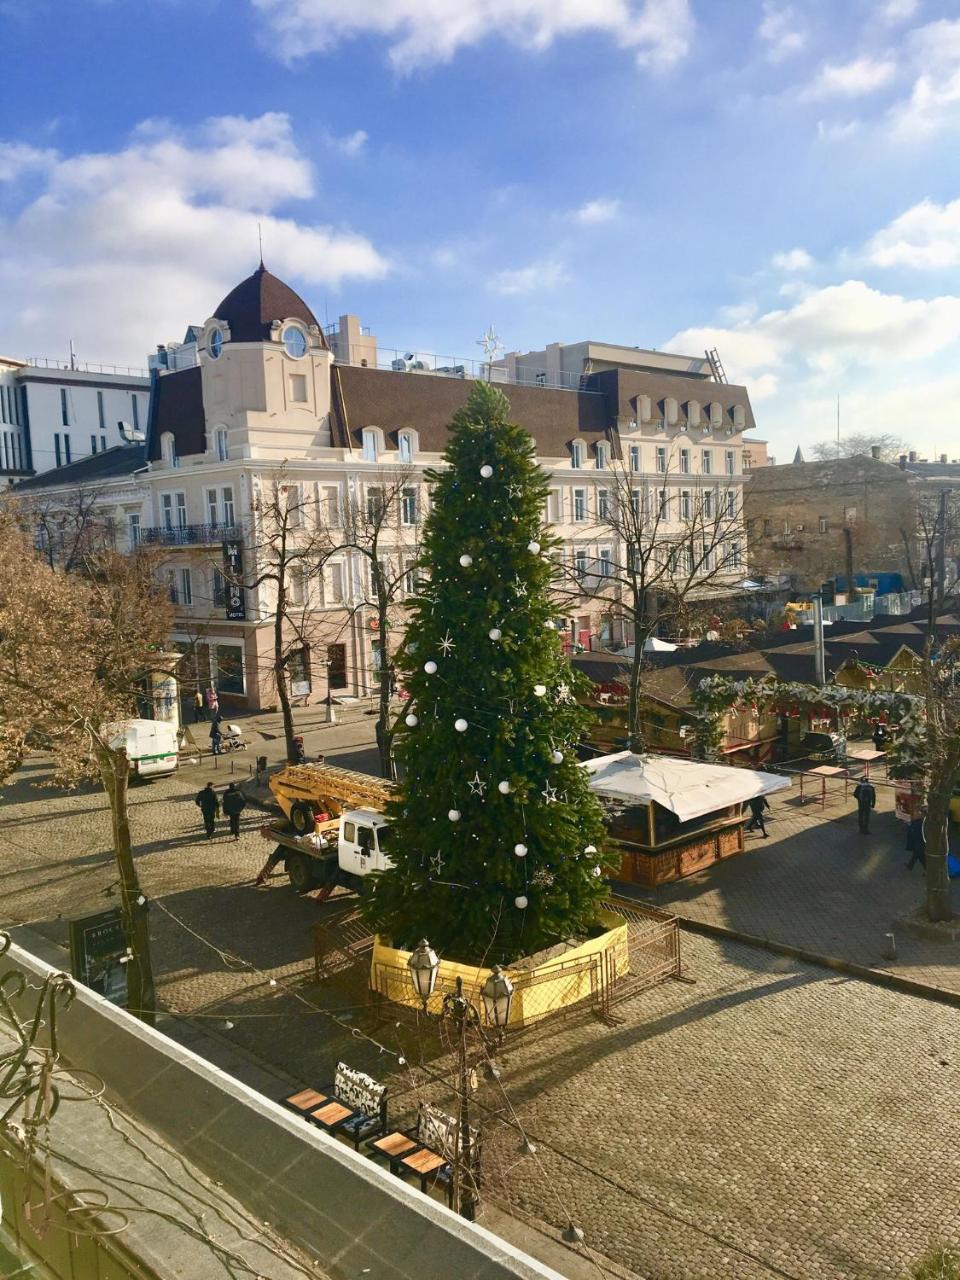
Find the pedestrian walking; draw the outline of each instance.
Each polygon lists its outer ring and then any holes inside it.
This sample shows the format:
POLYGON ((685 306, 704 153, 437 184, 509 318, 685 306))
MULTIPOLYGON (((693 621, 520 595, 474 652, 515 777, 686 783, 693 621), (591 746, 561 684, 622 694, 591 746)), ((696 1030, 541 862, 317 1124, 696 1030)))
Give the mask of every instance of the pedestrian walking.
POLYGON ((194 694, 194 723, 199 723, 205 720, 205 704, 204 697, 199 687, 194 694))
POLYGON ((919 861, 922 867, 926 867, 925 851, 924 820, 924 814, 913 819, 908 823, 906 838, 906 849, 912 855, 906 865, 906 870, 912 870, 913 866, 919 861))
POLYGON ((212 838, 215 832, 215 820, 220 814, 220 802, 211 781, 195 796, 195 802, 201 810, 207 839, 212 838))
POLYGON ((769 810, 770 806, 766 797, 762 795, 750 799, 748 803, 751 811, 751 818, 744 830, 749 831, 755 830, 758 825, 764 838, 768 838, 763 811, 769 810))
POLYGON ((860 833, 869 834, 869 823, 871 810, 876 806, 876 791, 872 783, 867 779, 861 779, 855 788, 853 794, 858 806, 858 823, 860 833))
POLYGON ((239 840, 240 832, 240 816, 246 804, 245 798, 235 782, 230 782, 222 802, 223 811, 229 822, 229 830, 234 840, 239 840))

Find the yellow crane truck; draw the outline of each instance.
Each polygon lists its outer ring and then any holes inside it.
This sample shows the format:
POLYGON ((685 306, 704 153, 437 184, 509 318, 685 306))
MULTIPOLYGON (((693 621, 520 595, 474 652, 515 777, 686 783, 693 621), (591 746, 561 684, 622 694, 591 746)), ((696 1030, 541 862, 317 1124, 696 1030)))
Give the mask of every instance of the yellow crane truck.
POLYGON ((272 861, 283 860, 292 887, 300 894, 321 887, 324 897, 338 885, 359 891, 364 876, 392 865, 386 854, 389 837, 389 822, 382 810, 395 791, 392 784, 365 774, 325 764, 288 765, 271 776, 268 785, 289 824, 289 830, 279 824, 263 827, 261 834, 276 845, 272 861))

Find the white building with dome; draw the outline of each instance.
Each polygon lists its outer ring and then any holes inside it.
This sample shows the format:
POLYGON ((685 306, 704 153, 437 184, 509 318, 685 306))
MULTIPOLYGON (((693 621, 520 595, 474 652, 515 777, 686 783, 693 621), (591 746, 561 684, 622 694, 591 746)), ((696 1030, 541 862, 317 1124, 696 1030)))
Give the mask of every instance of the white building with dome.
MULTIPOLYGON (((392 478, 404 477, 403 496, 385 555, 413 576, 420 526, 430 503, 424 472, 440 463, 451 418, 471 392, 467 365, 436 366, 379 354, 375 338, 350 315, 326 333, 303 298, 261 265, 218 304, 204 324, 189 327, 187 345, 158 349, 144 446, 137 457, 114 450, 17 487, 34 501, 65 501, 78 486, 95 493, 123 543, 161 548, 178 620, 171 641, 195 652, 183 681, 215 685, 225 706, 260 708, 276 705, 272 639, 275 601, 267 583, 229 600, 224 575, 227 551, 250 584, 256 580, 256 502, 280 473, 334 533, 338 514, 353 505, 363 510, 392 478)), ((551 487, 544 519, 561 538, 571 568, 596 580, 623 553, 602 518, 611 494, 611 466, 627 468, 638 489, 667 512, 663 529, 680 520, 692 493, 706 488, 739 512, 742 488, 744 435, 755 426, 747 390, 719 380, 709 361, 694 361, 621 347, 619 359, 594 372, 583 371, 570 389, 490 369, 510 402, 513 419, 530 432, 551 487)), ((369 561, 348 548, 331 555, 315 581, 290 585, 311 620, 287 674, 302 701, 363 697, 375 690, 382 641, 369 602, 369 561)), ((569 648, 631 639, 617 630, 612 604, 586 597, 571 601, 557 622, 569 648)), ((743 576, 743 547, 735 528, 727 550, 731 580, 743 576)))

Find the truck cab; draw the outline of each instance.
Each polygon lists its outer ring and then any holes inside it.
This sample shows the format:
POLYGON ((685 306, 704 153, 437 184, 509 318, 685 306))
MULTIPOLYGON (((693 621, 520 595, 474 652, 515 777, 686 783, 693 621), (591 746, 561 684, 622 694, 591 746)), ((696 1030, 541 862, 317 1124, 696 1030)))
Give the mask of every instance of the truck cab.
POLYGON ((389 847, 390 829, 389 823, 384 814, 371 809, 349 809, 341 813, 338 849, 338 862, 341 871, 359 877, 391 867, 392 863, 387 853, 389 847))

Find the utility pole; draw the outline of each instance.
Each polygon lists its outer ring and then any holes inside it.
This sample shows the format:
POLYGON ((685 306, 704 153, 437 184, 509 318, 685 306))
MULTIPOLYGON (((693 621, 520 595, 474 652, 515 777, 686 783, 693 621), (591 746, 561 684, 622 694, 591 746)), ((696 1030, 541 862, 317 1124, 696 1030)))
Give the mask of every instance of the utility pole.
POLYGON ((470 1221, 474 1221, 476 1216, 476 1195, 471 1154, 471 1135, 469 1119, 469 1098, 470 1074, 467 1057, 467 1025, 472 1007, 462 992, 462 980, 458 975, 455 995, 445 999, 445 1010, 454 1021, 457 1028, 458 1076, 456 1130, 456 1157, 454 1165, 454 1210, 470 1221))
POLYGON ((819 591, 813 595, 814 611, 815 672, 817 683, 821 686, 826 685, 826 676, 823 609, 822 595, 819 591))

